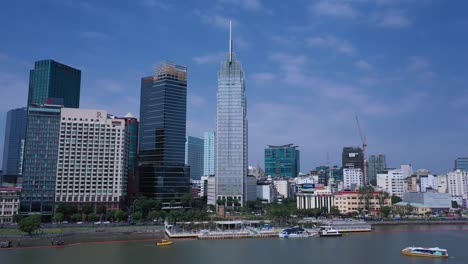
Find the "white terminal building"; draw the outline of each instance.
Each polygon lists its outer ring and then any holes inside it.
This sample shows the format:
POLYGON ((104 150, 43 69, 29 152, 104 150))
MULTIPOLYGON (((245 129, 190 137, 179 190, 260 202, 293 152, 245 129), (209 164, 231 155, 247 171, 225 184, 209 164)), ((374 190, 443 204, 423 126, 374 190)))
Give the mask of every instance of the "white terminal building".
POLYGON ((126 177, 127 159, 127 152, 125 120, 108 115, 105 110, 98 110, 67 108, 62 108, 61 114, 59 148, 55 202, 60 203, 75 203, 80 205, 86 203, 105 204, 108 210, 118 209, 120 201, 126 194, 127 181, 126 177))

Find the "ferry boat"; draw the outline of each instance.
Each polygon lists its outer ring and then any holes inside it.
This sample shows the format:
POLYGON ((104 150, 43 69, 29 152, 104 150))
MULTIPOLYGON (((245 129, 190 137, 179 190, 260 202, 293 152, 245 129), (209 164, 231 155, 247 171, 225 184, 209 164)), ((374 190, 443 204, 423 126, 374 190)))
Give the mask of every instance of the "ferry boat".
POLYGON ((322 237, 332 237, 342 236, 342 234, 338 231, 334 229, 330 226, 321 227, 321 228, 319 232, 319 236, 322 237))
POLYGON ((402 255, 413 256, 429 257, 442 258, 448 258, 448 253, 446 249, 442 249, 437 247, 430 248, 416 247, 408 247, 402 250, 402 255))
POLYGON ((159 246, 164 246, 173 244, 173 243, 172 241, 164 240, 164 239, 160 241, 162 242, 157 242, 156 245, 159 246))
POLYGON ((288 228, 279 233, 279 237, 282 238, 299 238, 308 237, 310 236, 309 232, 306 231, 302 228, 298 227, 294 227, 292 228, 288 228))

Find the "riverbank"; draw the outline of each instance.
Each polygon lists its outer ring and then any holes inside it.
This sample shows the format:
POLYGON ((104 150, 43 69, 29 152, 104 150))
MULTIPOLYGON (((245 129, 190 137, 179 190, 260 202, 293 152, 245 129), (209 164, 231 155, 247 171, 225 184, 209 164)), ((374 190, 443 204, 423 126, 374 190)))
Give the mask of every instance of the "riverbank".
POLYGON ((368 221, 366 222, 374 226, 375 225, 468 225, 468 220, 401 220, 397 221, 368 221))

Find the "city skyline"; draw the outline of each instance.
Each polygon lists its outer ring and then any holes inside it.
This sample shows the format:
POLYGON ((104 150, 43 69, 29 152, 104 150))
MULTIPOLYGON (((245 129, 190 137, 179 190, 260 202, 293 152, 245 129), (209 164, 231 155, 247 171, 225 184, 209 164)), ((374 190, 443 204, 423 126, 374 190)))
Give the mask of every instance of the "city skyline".
POLYGON ((466 38, 466 21, 462 13, 464 3, 456 7, 437 1, 423 1, 416 3, 397 1, 381 1, 377 4, 358 2, 333 2, 335 13, 322 1, 303 2, 304 10, 292 10, 299 7, 276 5, 269 6, 266 1, 255 1, 259 5, 247 6, 235 1, 219 1, 212 7, 200 5, 195 7, 183 2, 181 9, 167 2, 143 1, 134 5, 135 10, 142 14, 138 18, 126 12, 121 2, 108 7, 99 4, 46 1, 43 6, 33 2, 27 9, 42 11, 41 17, 51 17, 40 21, 46 26, 62 22, 56 27, 52 27, 48 45, 35 45, 26 50, 27 39, 40 37, 40 33, 27 26, 38 18, 19 16, 25 7, 15 3, 7 3, 0 17, 1 21, 11 26, 11 30, 3 30, 5 39, 9 39, 0 46, 0 88, 7 99, 0 109, 0 139, 4 138, 6 112, 11 109, 26 106, 29 72, 36 60, 53 59, 82 70, 82 90, 81 107, 104 109, 120 117, 129 112, 138 113, 139 78, 153 68, 156 62, 167 58, 187 65, 191 71, 190 89, 188 93, 188 119, 187 134, 197 136, 214 129, 216 78, 214 74, 223 58, 224 34, 229 17, 233 19, 238 41, 233 45, 241 50, 240 60, 247 66, 250 129, 249 133, 250 165, 262 164, 263 150, 269 144, 279 145, 294 142, 301 147, 303 173, 326 163, 326 153, 330 152, 331 164, 340 164, 342 146, 360 146, 360 139, 352 117, 358 112, 369 144, 365 154, 385 153, 389 167, 410 163, 416 168, 426 168, 438 174, 452 171, 455 158, 467 156, 465 147, 468 142, 463 133, 468 127, 465 114, 468 104, 464 73, 467 69, 466 38), (163 19, 181 10, 186 10, 186 18, 171 25, 149 25, 146 20, 156 11, 163 19), (166 32, 166 42, 158 45, 158 37, 145 43, 133 44, 124 40, 131 38, 137 39, 158 32, 166 32), (186 28, 189 24, 194 30, 182 36, 171 34, 172 29, 186 28), (106 22, 96 28, 93 20, 104 15, 106 22), (290 21, 284 19, 292 12, 297 12, 298 16, 290 21), (430 155, 425 149, 437 149, 441 155, 430 155), (128 34, 120 34, 113 29, 118 25, 128 34), (191 39, 190 47, 183 42, 187 37, 191 39), (58 11, 49 10, 48 5, 54 5, 58 11), (121 24, 122 18, 129 21, 128 25, 121 24), (139 33, 130 30, 137 27, 141 29, 139 33), (76 26, 76 18, 84 23, 76 26), (91 23, 82 20, 86 17, 91 23))

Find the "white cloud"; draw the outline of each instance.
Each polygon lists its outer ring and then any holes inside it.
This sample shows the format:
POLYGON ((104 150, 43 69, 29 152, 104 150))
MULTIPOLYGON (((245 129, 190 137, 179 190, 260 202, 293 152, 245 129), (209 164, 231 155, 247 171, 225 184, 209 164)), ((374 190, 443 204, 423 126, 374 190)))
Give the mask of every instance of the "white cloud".
POLYGON ((313 4, 311 8, 312 12, 316 15, 321 16, 327 16, 343 18, 353 18, 358 16, 358 12, 348 3, 343 1, 335 1, 331 0, 331 1, 322 0, 313 4))
POLYGON ((210 25, 215 27, 224 28, 224 29, 229 28, 229 22, 232 21, 232 25, 235 26, 238 24, 237 20, 216 14, 206 13, 199 10, 195 10, 195 14, 198 15, 202 22, 203 23, 210 25))
POLYGON ((171 5, 164 1, 158 0, 143 0, 142 3, 144 6, 152 8, 157 8, 165 10, 167 10, 172 7, 171 5))
POLYGON ((368 71, 373 69, 373 66, 371 64, 364 60, 359 60, 357 61, 356 61, 354 65, 358 68, 362 70, 364 70, 368 71))
POLYGON ((376 12, 371 15, 371 18, 378 26, 392 28, 402 28, 407 27, 411 25, 411 21, 410 20, 406 15, 404 11, 400 10, 385 10, 387 11, 382 11, 376 12))
POLYGON ((315 46, 332 48, 341 53, 350 55, 351 54, 355 53, 355 50, 351 43, 345 40, 339 39, 333 36, 329 35, 328 36, 316 37, 309 37, 305 39, 305 43, 310 46, 315 46))
POLYGON ((250 10, 258 10, 262 8, 262 3, 258 0, 220 0, 219 2, 223 4, 230 4, 236 6, 237 6, 250 10))
POLYGON ((258 73, 254 73, 252 76, 255 81, 260 82, 264 82, 271 81, 275 79, 275 75, 271 73, 267 72, 260 72, 258 73))
POLYGON ((203 55, 194 57, 193 60, 198 64, 205 64, 220 63, 223 59, 224 56, 226 56, 227 52, 219 52, 215 53, 207 54, 203 55))

